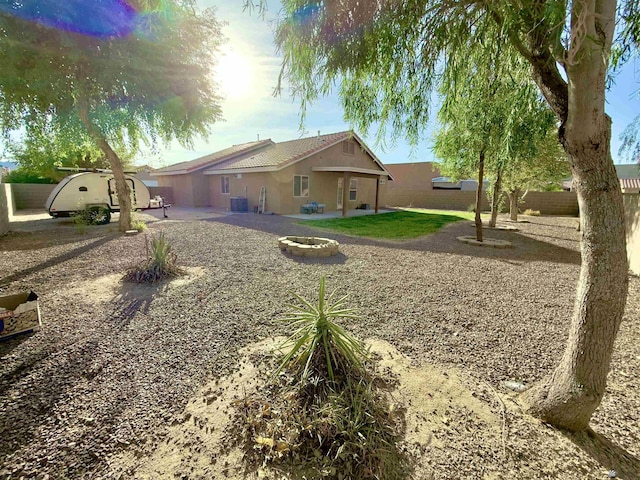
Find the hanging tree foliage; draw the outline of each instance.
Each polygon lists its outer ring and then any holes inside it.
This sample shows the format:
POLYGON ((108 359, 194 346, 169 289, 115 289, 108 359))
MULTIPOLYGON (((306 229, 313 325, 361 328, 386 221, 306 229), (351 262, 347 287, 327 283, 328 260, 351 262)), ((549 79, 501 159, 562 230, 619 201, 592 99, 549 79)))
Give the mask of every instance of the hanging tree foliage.
MULTIPOLYGON (((572 322, 564 354, 556 370, 524 393, 523 399, 531 413, 557 426, 571 430, 584 430, 603 397, 614 344, 624 311, 628 284, 623 202, 610 151, 611 121, 605 112, 605 89, 616 19, 617 0, 585 1, 581 0, 451 1, 416 0, 367 2, 356 0, 283 0, 283 17, 278 28, 277 41, 284 55, 282 75, 304 106, 338 85, 346 119, 363 132, 375 125, 382 137, 388 128, 394 136, 403 136, 417 143, 429 117, 429 95, 438 82, 442 71, 460 66, 447 63, 443 55, 464 58, 474 31, 495 26, 501 38, 508 42, 530 66, 530 75, 559 121, 558 137, 566 153, 576 185, 583 229, 582 262, 572 322)), ((621 22, 635 25, 625 44, 633 49, 638 39, 638 1, 626 0, 621 10, 626 13, 621 22)))
POLYGON ((129 230, 131 204, 129 188, 126 182, 118 149, 125 146, 135 150, 142 141, 168 141, 175 139, 188 146, 196 135, 206 135, 208 126, 220 118, 219 99, 210 76, 221 37, 220 25, 211 11, 197 12, 192 1, 149 0, 88 2, 77 0, 66 2, 48 1, 14 2, 0 7, 0 125, 4 132, 24 128, 34 119, 55 125, 58 131, 82 131, 81 139, 89 137, 107 159, 115 177, 121 212, 120 230, 129 230))

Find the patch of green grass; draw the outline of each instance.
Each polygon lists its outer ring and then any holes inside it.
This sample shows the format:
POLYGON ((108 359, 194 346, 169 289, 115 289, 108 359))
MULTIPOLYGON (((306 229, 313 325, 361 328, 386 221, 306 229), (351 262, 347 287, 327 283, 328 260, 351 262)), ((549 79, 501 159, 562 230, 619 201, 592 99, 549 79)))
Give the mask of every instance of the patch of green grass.
POLYGON ((434 233, 449 223, 465 220, 472 220, 474 214, 467 212, 461 212, 414 209, 408 209, 389 213, 356 217, 302 221, 301 224, 355 236, 384 239, 410 239, 434 233))

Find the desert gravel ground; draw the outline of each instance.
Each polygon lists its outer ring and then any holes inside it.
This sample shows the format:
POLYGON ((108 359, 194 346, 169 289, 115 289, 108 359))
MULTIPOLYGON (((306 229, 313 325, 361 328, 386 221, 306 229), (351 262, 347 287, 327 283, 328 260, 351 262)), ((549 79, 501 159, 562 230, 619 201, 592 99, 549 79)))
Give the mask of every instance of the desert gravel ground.
MULTIPOLYGON (((458 243, 455 236, 473 234, 471 222, 456 223, 431 236, 404 242, 387 242, 320 233, 281 216, 225 215, 205 211, 187 214, 174 210, 168 220, 142 215, 149 223, 148 234, 164 231, 189 275, 174 282, 144 288, 119 282, 126 269, 144 257, 145 235, 128 237, 118 234, 116 222, 79 233, 69 221, 22 222, 20 231, 0 237, 0 295, 32 289, 40 295, 44 327, 39 333, 0 343, 0 478, 130 478, 136 472, 114 466, 113 458, 123 450, 144 458, 164 438, 166 427, 179 421, 188 401, 209 380, 227 376, 237 368, 238 348, 287 330, 277 319, 291 301, 290 290, 313 298, 321 275, 326 275, 329 288, 351 293, 350 303, 363 317, 348 326, 358 337, 384 339, 416 363, 464 372, 472 385, 486 385, 507 397, 502 381, 515 380, 529 384, 547 373, 559 360, 566 338, 580 262, 576 218, 532 217, 515 232, 491 231, 488 236, 511 241, 516 248, 507 250, 485 249, 458 243), (302 259, 279 252, 276 237, 309 233, 338 239, 341 254, 327 259, 302 259)), ((578 447, 547 426, 531 429, 516 418, 508 419, 502 455, 472 444, 473 425, 465 432, 454 431, 445 452, 433 452, 428 462, 440 478, 604 478, 623 456, 630 471, 640 463, 640 394, 637 381, 640 368, 640 279, 631 276, 626 316, 618 338, 606 398, 592 421, 592 428, 612 443, 613 458, 604 458, 598 448, 578 447)))

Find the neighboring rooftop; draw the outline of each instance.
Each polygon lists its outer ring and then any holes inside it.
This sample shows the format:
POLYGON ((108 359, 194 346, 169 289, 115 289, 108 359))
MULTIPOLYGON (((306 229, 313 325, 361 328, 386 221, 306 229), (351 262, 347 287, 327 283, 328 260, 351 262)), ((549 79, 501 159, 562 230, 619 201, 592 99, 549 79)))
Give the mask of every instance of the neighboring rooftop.
POLYGON ((614 166, 616 170, 618 178, 622 179, 627 178, 640 178, 640 164, 619 164, 614 166))

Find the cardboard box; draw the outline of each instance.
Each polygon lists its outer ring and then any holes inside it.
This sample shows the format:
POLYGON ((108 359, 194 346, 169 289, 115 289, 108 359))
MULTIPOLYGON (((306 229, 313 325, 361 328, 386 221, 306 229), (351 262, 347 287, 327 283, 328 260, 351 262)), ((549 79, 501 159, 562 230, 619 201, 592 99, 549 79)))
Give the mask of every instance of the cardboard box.
POLYGON ((0 341, 4 340, 19 334, 38 330, 41 326, 41 318, 38 300, 38 295, 32 291, 8 296, 0 296, 0 341))

